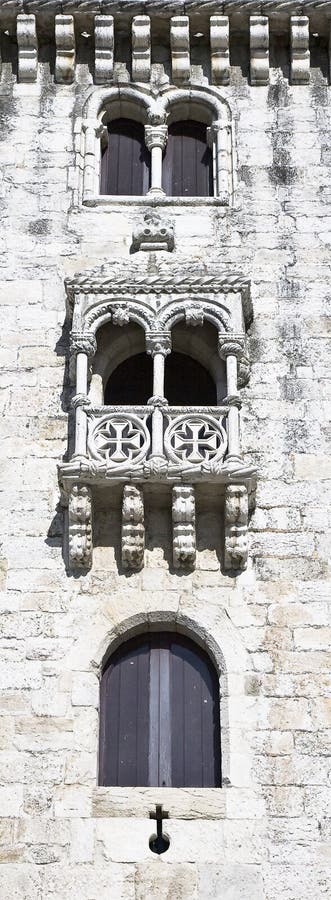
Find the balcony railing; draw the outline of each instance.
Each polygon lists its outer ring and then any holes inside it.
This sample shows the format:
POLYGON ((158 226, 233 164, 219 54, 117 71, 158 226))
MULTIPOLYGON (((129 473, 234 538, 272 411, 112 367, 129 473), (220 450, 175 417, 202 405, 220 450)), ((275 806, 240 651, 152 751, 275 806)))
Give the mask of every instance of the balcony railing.
POLYGON ((84 407, 87 418, 87 457, 100 472, 106 472, 109 477, 136 477, 141 474, 146 477, 163 473, 169 476, 177 474, 197 475, 213 471, 217 473, 223 465, 228 446, 227 429, 228 407, 170 407, 159 402, 153 405, 134 407, 84 407))

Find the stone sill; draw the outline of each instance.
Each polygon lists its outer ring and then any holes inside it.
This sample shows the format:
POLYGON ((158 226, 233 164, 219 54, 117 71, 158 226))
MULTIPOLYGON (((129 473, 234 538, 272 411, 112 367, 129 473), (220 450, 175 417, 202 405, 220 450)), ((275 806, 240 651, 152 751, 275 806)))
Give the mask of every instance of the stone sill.
POLYGON ((204 788, 134 787, 130 788, 114 787, 98 787, 93 790, 92 799, 92 817, 100 818, 121 817, 131 817, 148 818, 150 812, 154 810, 156 804, 161 804, 169 813, 170 818, 187 819, 222 819, 226 817, 226 788, 204 788))
POLYGON ((83 199, 83 207, 89 208, 100 207, 107 209, 119 206, 123 206, 174 207, 188 207, 229 207, 229 197, 225 195, 217 197, 178 197, 134 196, 115 196, 99 195, 99 196, 86 199, 83 199))

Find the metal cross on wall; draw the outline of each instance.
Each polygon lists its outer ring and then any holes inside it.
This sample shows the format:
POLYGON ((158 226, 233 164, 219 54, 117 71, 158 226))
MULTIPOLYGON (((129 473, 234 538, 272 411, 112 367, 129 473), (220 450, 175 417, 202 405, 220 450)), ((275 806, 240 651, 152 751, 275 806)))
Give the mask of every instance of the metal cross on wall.
POLYGON ((156 804, 156 808, 155 812, 149 812, 150 819, 156 820, 157 826, 157 835, 152 835, 150 839, 149 844, 151 851, 158 854, 164 853, 169 847, 170 841, 167 835, 163 834, 163 820, 169 818, 169 813, 163 810, 162 805, 156 804))

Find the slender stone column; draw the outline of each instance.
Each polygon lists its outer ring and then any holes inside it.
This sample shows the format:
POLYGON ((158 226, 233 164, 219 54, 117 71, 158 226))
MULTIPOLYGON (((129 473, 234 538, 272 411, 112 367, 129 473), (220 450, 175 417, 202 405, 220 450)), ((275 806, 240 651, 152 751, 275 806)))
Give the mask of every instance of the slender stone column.
POLYGON ((155 406, 152 416, 152 452, 153 456, 163 456, 163 418, 162 407, 168 403, 164 396, 164 382, 165 358, 171 351, 171 335, 164 333, 153 333, 149 332, 146 336, 146 347, 147 353, 151 355, 153 359, 153 396, 149 401, 150 404, 155 406))
POLYGON ((234 335, 219 335, 219 353, 222 359, 226 360, 227 394, 226 402, 229 406, 228 421, 228 462, 241 460, 240 433, 240 426, 239 413, 241 405, 238 389, 238 359, 242 354, 245 348, 245 338, 234 335))
POLYGON ((145 143, 148 149, 151 153, 151 186, 148 192, 148 195, 164 196, 164 192, 162 188, 162 154, 167 142, 168 130, 166 125, 159 124, 157 125, 145 125, 145 143))
POLYGON ((213 159, 213 174, 214 196, 219 197, 229 194, 229 175, 231 166, 230 153, 230 124, 220 121, 215 121, 207 130, 207 142, 212 151, 213 159))
POLYGON ((89 360, 94 354, 96 350, 96 340, 94 335, 72 334, 70 346, 71 354, 76 356, 76 393, 72 400, 72 404, 75 410, 75 449, 74 454, 75 458, 82 458, 86 457, 87 449, 87 418, 85 410, 82 407, 87 403, 88 375, 88 366, 89 360))

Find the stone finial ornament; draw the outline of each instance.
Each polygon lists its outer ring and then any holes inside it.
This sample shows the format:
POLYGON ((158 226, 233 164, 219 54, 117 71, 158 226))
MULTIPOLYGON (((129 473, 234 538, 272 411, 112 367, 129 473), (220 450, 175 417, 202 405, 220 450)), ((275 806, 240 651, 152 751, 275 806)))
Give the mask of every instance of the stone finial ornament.
POLYGON ((163 250, 171 252, 174 248, 175 244, 174 237, 174 225, 170 219, 161 216, 157 213, 153 211, 147 211, 144 216, 143 219, 137 222, 133 230, 132 239, 132 250, 137 251, 150 251, 163 250))

